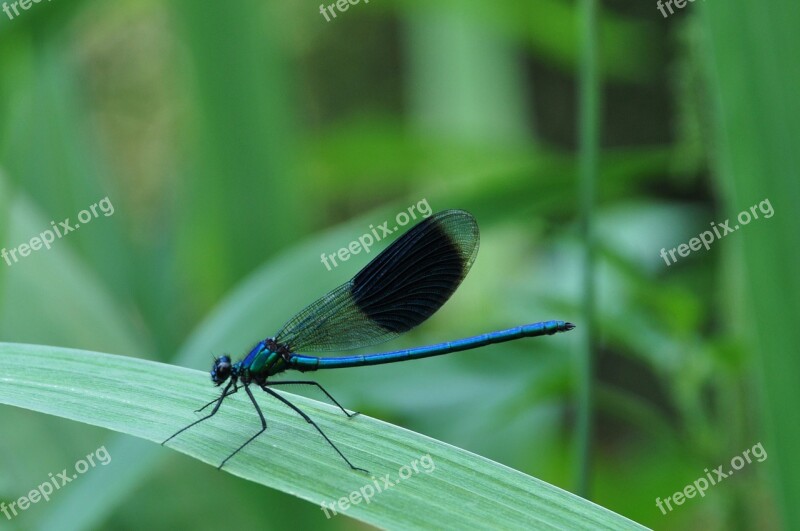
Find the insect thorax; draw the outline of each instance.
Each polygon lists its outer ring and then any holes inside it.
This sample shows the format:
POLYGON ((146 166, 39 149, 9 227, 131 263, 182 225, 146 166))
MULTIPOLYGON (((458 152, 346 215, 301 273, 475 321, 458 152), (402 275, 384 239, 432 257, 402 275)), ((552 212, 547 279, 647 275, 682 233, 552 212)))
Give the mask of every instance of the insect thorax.
POLYGON ((266 340, 259 342, 242 362, 242 377, 246 379, 263 380, 269 377, 284 371, 288 368, 287 362, 289 355, 288 349, 276 343, 271 337, 266 340))

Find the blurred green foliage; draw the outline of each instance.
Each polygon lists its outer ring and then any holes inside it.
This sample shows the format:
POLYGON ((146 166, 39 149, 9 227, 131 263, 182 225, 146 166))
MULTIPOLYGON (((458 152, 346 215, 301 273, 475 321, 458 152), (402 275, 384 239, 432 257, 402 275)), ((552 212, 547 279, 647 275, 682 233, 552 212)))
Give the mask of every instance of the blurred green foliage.
MULTIPOLYGON (((412 0, 361 3, 327 23, 315 4, 244 2, 41 2, 11 21, 0 15, 0 247, 14 247, 108 195, 116 211, 0 272, 0 340, 81 348, 154 359, 207 370, 211 354, 240 353, 319 295, 352 275, 364 263, 354 259, 329 273, 318 259, 422 197, 436 210, 455 207, 473 211, 482 229, 482 250, 468 279, 446 307, 427 324, 391 345, 411 346, 544 319, 576 320, 581 302, 577 144, 579 30, 577 4, 561 0, 424 2, 412 0)), ((796 436, 797 356, 798 253, 790 200, 797 197, 797 88, 798 8, 786 0, 756 5, 734 0, 725 4, 696 2, 665 20, 652 2, 605 2, 599 18, 603 102, 597 212, 598 352, 595 374, 592 500, 645 525, 662 529, 797 528, 796 436), (668 267, 658 254, 767 197, 777 212, 668 267), (664 516, 654 504, 761 440, 770 456, 664 516)), ((576 383, 572 365, 581 341, 569 336, 523 341, 428 361, 322 374, 318 378, 345 405, 506 464, 572 491, 576 383)), ((327 522, 317 506, 237 479, 148 443, 5 406, 0 412, 0 500, 14 500, 41 478, 105 443, 115 461, 4 526, 10 529, 218 529, 221 524, 244 529, 354 527, 346 518, 327 522)))

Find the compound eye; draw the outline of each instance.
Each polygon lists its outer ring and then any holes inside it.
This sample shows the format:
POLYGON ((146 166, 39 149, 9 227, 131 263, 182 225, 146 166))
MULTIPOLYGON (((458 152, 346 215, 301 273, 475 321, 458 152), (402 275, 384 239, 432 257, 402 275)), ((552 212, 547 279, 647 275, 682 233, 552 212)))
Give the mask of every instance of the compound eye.
POLYGON ((231 369, 231 359, 227 356, 222 356, 215 361, 211 371, 211 377, 213 382, 218 386, 225 382, 230 377, 231 369))

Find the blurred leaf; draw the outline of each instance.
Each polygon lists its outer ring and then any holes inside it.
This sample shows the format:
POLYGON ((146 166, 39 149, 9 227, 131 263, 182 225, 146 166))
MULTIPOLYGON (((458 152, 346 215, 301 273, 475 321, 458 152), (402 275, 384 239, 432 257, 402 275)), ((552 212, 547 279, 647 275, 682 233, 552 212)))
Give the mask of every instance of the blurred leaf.
POLYGON ((794 405, 800 403, 800 388, 797 384, 800 362, 797 352, 800 336, 797 318, 800 313, 800 278, 797 273, 800 256, 797 231, 796 201, 800 194, 800 182, 797 178, 800 156, 795 142, 800 136, 800 102, 796 90, 800 83, 800 63, 792 52, 800 49, 800 10, 793 0, 782 0, 761 4, 734 0, 713 6, 702 4, 706 36, 705 44, 716 102, 716 128, 719 147, 716 162, 720 176, 725 207, 728 212, 736 213, 768 199, 775 213, 771 218, 758 220, 735 235, 735 245, 741 246, 733 260, 744 265, 737 280, 746 286, 740 307, 726 307, 732 330, 746 330, 755 349, 754 361, 761 388, 764 446, 770 449, 770 465, 785 529, 800 529, 800 484, 796 471, 800 469, 800 455, 797 451, 800 429, 794 405))
POLYGON ((179 214, 176 256, 190 302, 203 309, 262 260, 302 233, 308 219, 303 187, 297 186, 293 173, 297 122, 292 74, 293 65, 281 51, 280 35, 281 13, 274 4, 245 0, 233 9, 198 8, 195 1, 179 0, 172 3, 178 26, 188 45, 192 68, 185 72, 192 95, 191 135, 186 142, 187 159, 193 162, 185 169, 184 182, 177 205, 179 214), (217 249, 218 259, 208 260, 208 248, 217 249))
MULTIPOLYGON (((577 3, 560 0, 535 0, 528 2, 519 2, 515 0, 500 0, 492 2, 453 0, 433 4, 419 0, 404 0, 399 3, 411 12, 426 14, 432 18, 430 11, 438 13, 448 10, 462 13, 482 26, 506 37, 511 37, 532 48, 537 56, 571 74, 576 71, 578 62, 580 28, 577 22, 577 3)), ((655 66, 661 61, 658 52, 658 37, 662 35, 661 30, 656 22, 624 17, 615 10, 607 9, 601 13, 600 21, 601 49, 599 53, 603 60, 601 71, 602 77, 615 81, 644 81, 654 78, 655 66)), ((394 9, 389 4, 383 9, 394 9)))
MULTIPOLYGON (((107 291, 105 286, 71 249, 71 239, 78 236, 70 235, 63 239, 55 239, 50 249, 42 248, 8 267, 5 262, 0 262, 5 278, 5 296, 0 303, 0 336, 5 341, 29 341, 48 342, 82 348, 104 348, 119 353, 148 355, 146 334, 130 326, 130 318, 107 291)), ((11 222, 5 235, 10 247, 29 242, 31 238, 50 228, 50 222, 20 193, 10 205, 11 222)), ((83 234, 96 229, 106 221, 102 217, 83 227, 83 234)))

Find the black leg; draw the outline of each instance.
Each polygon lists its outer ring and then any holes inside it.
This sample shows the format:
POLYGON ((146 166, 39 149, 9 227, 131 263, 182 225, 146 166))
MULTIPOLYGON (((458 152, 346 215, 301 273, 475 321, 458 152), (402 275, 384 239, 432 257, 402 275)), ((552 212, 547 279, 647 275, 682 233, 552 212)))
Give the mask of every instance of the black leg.
MULTIPOLYGON (((231 391, 223 393, 223 397, 227 397, 238 392, 238 383, 234 382, 234 389, 231 391)), ((197 410, 195 410, 195 414, 201 412, 205 409, 212 404, 213 404, 219 400, 217 399, 211 401, 202 407, 197 410)))
POLYGON ((355 412, 351 414, 346 411, 340 404, 338 401, 333 398, 331 394, 326 391, 319 383, 312 381, 278 381, 276 382, 266 382, 266 386, 303 384, 306 385, 312 385, 317 387, 348 417, 353 417, 359 415, 359 413, 355 412))
POLYGON ((265 385, 260 387, 266 392, 279 400, 295 411, 317 430, 330 445, 342 458, 351 468, 351 469, 369 473, 367 470, 354 466, 325 434, 312 419, 296 406, 280 395, 265 385))
POLYGON ((230 388, 234 383, 232 380, 225 388, 223 392, 220 397, 216 400, 216 404, 211 413, 204 417, 193 422, 175 433, 167 439, 161 443, 163 445, 178 435, 190 428, 212 417, 216 414, 225 398, 229 394, 228 392, 230 388))
POLYGON ((255 434, 231 454, 219 465, 218 469, 221 469, 225 464, 230 459, 267 429, 267 424, 265 418, 252 393, 250 390, 248 385, 245 385, 244 388, 255 408, 261 420, 262 429, 255 434))

